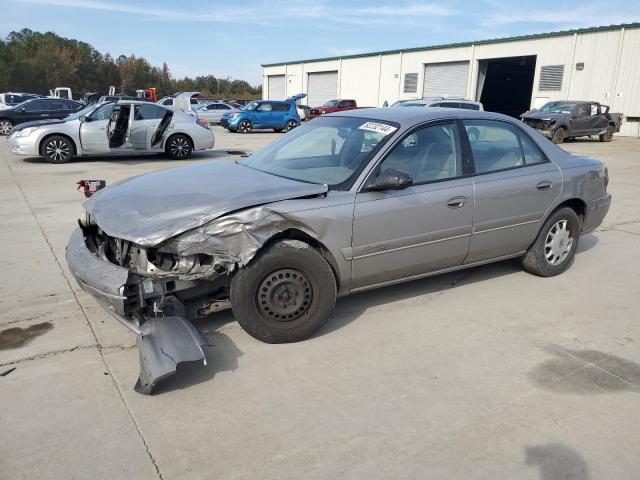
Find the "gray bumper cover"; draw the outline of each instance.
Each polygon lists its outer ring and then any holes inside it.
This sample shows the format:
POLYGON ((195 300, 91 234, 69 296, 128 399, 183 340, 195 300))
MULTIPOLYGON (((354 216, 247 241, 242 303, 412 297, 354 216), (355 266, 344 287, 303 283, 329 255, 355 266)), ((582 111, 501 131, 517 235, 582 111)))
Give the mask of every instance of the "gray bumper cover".
POLYGON ((159 381, 175 373, 178 363, 202 360, 206 366, 206 358, 202 348, 205 344, 201 335, 190 322, 180 317, 167 317, 149 318, 140 326, 125 314, 125 303, 127 299, 123 294, 129 275, 128 270, 98 258, 87 247, 82 230, 78 228, 73 233, 67 247, 66 257, 71 272, 81 288, 92 295, 104 308, 128 328, 136 333, 140 362, 140 376, 134 390, 149 395, 159 381))

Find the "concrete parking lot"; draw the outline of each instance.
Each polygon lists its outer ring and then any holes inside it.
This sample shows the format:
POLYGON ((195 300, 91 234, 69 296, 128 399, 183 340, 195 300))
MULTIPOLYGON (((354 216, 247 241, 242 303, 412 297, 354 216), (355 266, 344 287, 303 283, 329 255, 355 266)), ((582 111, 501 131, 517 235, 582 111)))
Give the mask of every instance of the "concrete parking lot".
POLYGON ((510 261, 341 298, 329 322, 314 338, 297 344, 271 345, 260 343, 244 333, 227 311, 197 325, 207 339, 208 366, 188 365, 150 397, 132 391, 139 371, 135 338, 73 283, 64 258, 65 245, 81 211, 82 196, 73 185, 80 179, 106 179, 109 184, 126 177, 176 165, 232 157, 240 151, 252 151, 278 137, 277 133, 229 134, 218 128, 216 150, 196 154, 190 161, 178 162, 156 157, 82 159, 62 166, 9 154, 4 137, 0 141, 0 473, 2 479, 148 479, 453 478, 478 479, 633 479, 640 473, 640 210, 640 139, 618 137, 610 144, 586 139, 566 144, 564 148, 605 159, 610 172, 613 206, 601 229, 582 238, 573 267, 560 277, 541 279, 522 272, 517 261, 510 261))

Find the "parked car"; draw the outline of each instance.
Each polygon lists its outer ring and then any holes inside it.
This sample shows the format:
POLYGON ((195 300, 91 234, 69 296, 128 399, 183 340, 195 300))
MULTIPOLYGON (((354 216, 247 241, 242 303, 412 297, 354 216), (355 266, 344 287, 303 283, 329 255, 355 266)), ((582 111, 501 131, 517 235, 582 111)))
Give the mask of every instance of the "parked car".
POLYGON ((222 117, 224 113, 232 113, 240 110, 227 104, 223 102, 211 102, 213 103, 203 104, 196 109, 197 114, 198 118, 205 120, 209 123, 220 123, 222 117))
POLYGON ((431 98, 418 100, 406 101, 400 103, 394 104, 394 106, 403 107, 415 107, 413 106, 424 107, 457 108, 484 111, 483 104, 480 102, 474 101, 462 98, 450 98, 438 97, 436 98, 431 98))
POLYGON ((564 140, 584 136, 598 135, 601 142, 610 142, 613 138, 614 133, 619 132, 623 117, 622 113, 609 113, 609 107, 592 101, 553 101, 545 104, 539 109, 531 110, 522 114, 521 118, 524 123, 534 128, 557 144, 561 144, 564 140))
POLYGON ((310 109, 307 119, 310 120, 322 115, 335 112, 352 110, 360 108, 368 108, 366 107, 358 107, 357 102, 352 99, 335 99, 325 102, 321 107, 314 107, 310 109))
POLYGON ((263 101, 255 101, 250 103, 243 108, 235 112, 225 113, 221 116, 220 124, 230 131, 244 133, 249 133, 254 129, 272 129, 277 132, 288 131, 294 128, 300 124, 300 119, 297 112, 295 102, 289 101, 276 101, 267 100, 263 101))
POLYGON ((0 94, 0 109, 13 106, 32 99, 38 98, 42 98, 42 95, 26 93, 20 93, 8 92, 0 94))
POLYGON ((303 121, 307 120, 310 114, 311 107, 310 107, 306 105, 302 105, 298 104, 296 107, 301 121, 303 121))
POLYGON ((28 100, 12 107, 8 107, 0 110, 0 135, 8 135, 15 126, 25 122, 36 120, 49 119, 61 119, 80 109, 84 106, 78 102, 70 100, 46 98, 35 98, 37 99, 28 100))
POLYGON ((149 394, 158 380, 174 372, 178 362, 204 360, 203 340, 189 320, 211 314, 229 301, 237 321, 251 336, 269 343, 300 341, 314 334, 326 321, 338 296, 510 258, 521 258, 525 271, 545 277, 561 274, 571 265, 581 235, 600 225, 610 206, 607 168, 597 159, 568 153, 544 139, 521 121, 496 113, 432 108, 382 108, 335 113, 304 124, 242 161, 201 163, 135 177, 100 191, 85 202, 79 228, 72 235, 67 248, 67 264, 80 285, 137 335, 142 368, 137 390, 149 394), (473 142, 467 137, 472 128, 483 132, 473 142))
POLYGON ((193 150, 203 150, 212 148, 214 144, 214 136, 207 122, 199 120, 188 114, 178 111, 168 109, 145 101, 127 101, 110 102, 89 106, 84 110, 59 122, 43 122, 16 127, 10 136, 8 143, 12 152, 20 155, 41 156, 50 163, 65 163, 77 156, 115 154, 165 153, 172 159, 188 159, 193 150))

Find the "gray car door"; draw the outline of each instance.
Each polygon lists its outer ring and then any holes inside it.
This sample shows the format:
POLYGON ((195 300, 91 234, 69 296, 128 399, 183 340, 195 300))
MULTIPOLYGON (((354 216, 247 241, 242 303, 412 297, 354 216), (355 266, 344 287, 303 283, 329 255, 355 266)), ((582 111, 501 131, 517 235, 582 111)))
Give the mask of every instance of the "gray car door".
POLYGON ((131 127, 131 142, 134 150, 145 151, 151 150, 151 141, 166 111, 165 109, 157 105, 150 103, 134 104, 134 118, 131 127))
POLYGON ((414 184, 404 190, 374 191, 360 191, 356 196, 354 214, 352 252, 352 278, 354 288, 374 285, 415 276, 461 264, 467 253, 472 226, 473 200, 473 181, 465 173, 468 166, 461 149, 459 131, 456 122, 451 121, 419 128, 400 141, 374 170, 369 178, 374 177, 389 169, 401 170, 412 177, 414 184))
POLYGON ((107 129, 113 109, 114 104, 110 103, 102 106, 95 110, 89 115, 85 119, 80 125, 80 139, 83 150, 88 153, 95 153, 104 154, 110 152, 109 143, 109 139, 107 129))
POLYGON ((559 168, 549 161, 534 141, 526 133, 511 123, 493 120, 465 120, 464 125, 469 137, 475 140, 470 142, 476 174, 473 178, 475 187, 475 202, 474 223, 469 252, 465 264, 524 252, 535 239, 540 222, 544 220, 546 213, 562 190, 562 176, 559 168))

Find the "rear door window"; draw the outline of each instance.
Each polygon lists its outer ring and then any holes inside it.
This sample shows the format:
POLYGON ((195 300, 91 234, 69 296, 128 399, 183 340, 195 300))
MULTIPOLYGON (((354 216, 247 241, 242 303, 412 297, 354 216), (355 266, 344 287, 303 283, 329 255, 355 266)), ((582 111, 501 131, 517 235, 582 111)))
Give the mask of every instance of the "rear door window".
POLYGON ((144 120, 161 119, 164 115, 164 109, 154 104, 142 104, 138 105, 135 105, 135 114, 134 121, 144 120))
POLYGON ((66 102, 60 101, 51 101, 49 105, 50 110, 54 111, 63 110, 64 110, 64 103, 66 102))
POLYGON ((522 151, 515 127, 506 122, 490 120, 465 120, 464 124, 467 135, 469 139, 475 165, 475 170, 477 174, 487 173, 521 167, 525 165, 522 151))
POLYGON ((530 137, 523 132, 519 131, 519 135, 526 165, 532 165, 544 163, 548 161, 546 157, 539 147, 530 139, 530 137))
POLYGON ((288 111, 290 107, 289 106, 288 104, 273 104, 273 110, 276 111, 288 111))

